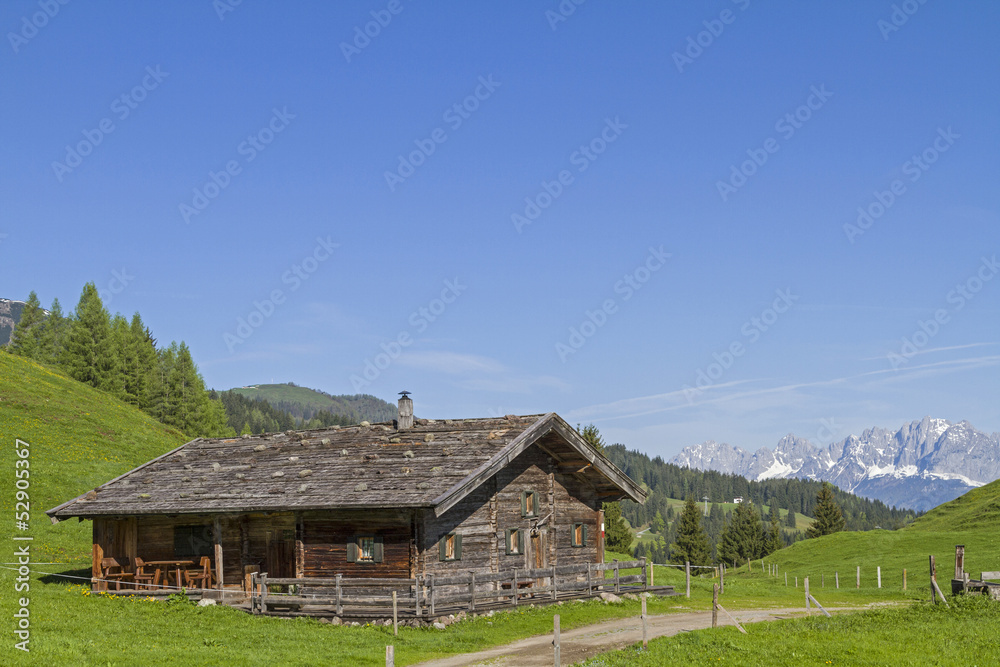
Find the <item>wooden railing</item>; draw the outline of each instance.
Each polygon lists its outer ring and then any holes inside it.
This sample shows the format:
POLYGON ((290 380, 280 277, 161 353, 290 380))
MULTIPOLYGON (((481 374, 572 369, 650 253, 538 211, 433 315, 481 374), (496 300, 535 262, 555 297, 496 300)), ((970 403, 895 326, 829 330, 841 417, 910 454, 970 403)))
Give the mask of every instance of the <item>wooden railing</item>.
POLYGON ((536 569, 517 569, 496 573, 470 571, 460 574, 436 575, 430 574, 408 579, 396 578, 348 578, 338 575, 332 578, 271 578, 265 573, 251 575, 251 608, 254 613, 266 613, 271 607, 301 607, 311 605, 332 607, 337 616, 343 616, 345 607, 351 608, 352 615, 370 614, 374 616, 388 614, 395 603, 400 609, 417 617, 437 615, 438 607, 464 609, 475 612, 478 606, 518 605, 520 599, 530 595, 533 602, 557 600, 560 594, 566 597, 589 597, 608 591, 620 593, 623 585, 636 590, 646 590, 648 586, 646 560, 567 565, 536 569), (619 570, 640 568, 640 574, 622 576, 619 570), (539 580, 547 581, 544 585, 539 585, 539 580))

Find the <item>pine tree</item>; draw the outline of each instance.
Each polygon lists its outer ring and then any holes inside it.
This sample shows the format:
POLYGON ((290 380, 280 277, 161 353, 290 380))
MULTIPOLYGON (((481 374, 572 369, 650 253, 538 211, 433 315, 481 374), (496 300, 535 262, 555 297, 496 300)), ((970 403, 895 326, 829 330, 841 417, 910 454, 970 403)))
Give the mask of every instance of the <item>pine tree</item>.
POLYGON ((605 539, 605 545, 608 550, 629 554, 634 535, 625 522, 621 514, 620 503, 604 503, 605 539))
POLYGON ((63 314, 60 301, 56 297, 52 303, 50 312, 44 323, 41 341, 41 351, 39 355, 39 360, 50 365, 57 366, 61 364, 63 357, 63 351, 68 333, 70 322, 63 314))
POLYGON ((777 512, 772 512, 770 516, 767 539, 767 555, 786 547, 778 518, 777 512))
POLYGON ((817 496, 814 512, 814 522, 806 531, 808 537, 812 538, 830 534, 844 530, 845 522, 840 508, 835 501, 832 490, 829 484, 824 482, 817 496))
POLYGON ((796 529, 796 513, 790 505, 787 511, 786 520, 786 525, 790 528, 796 529))
POLYGON ((110 317, 102 303, 96 286, 92 282, 85 285, 70 326, 64 351, 64 365, 70 376, 97 388, 107 391, 113 391, 114 378, 113 373, 114 362, 110 336, 110 317))
POLYGON ((689 495, 677 524, 675 542, 671 544, 671 561, 678 564, 689 562, 693 565, 710 565, 711 549, 708 537, 701 522, 702 514, 698 509, 693 498, 689 495))
POLYGON ((124 402, 134 405, 138 405, 138 399, 134 394, 130 375, 135 372, 136 361, 129 344, 130 330, 127 322, 121 314, 116 314, 111 320, 111 338, 112 362, 110 371, 112 379, 109 384, 109 390, 115 397, 124 402))
MULTIPOLYGON (((626 523, 622 515, 621 504, 617 502, 607 502, 603 504, 605 528, 605 545, 607 549, 624 553, 630 553, 633 539, 633 533, 626 523)), ((597 427, 592 423, 580 430, 578 425, 578 431, 585 441, 603 454, 604 448, 604 441, 597 427)))
POLYGON ((45 316, 36 293, 31 291, 22 311, 20 319, 12 332, 9 351, 20 356, 32 359, 38 359, 41 346, 40 342, 45 316))
POLYGON ((737 505, 731 520, 727 525, 724 531, 718 548, 720 560, 737 564, 748 559, 756 559, 764 556, 764 533, 759 513, 751 502, 745 501, 737 505))
POLYGON ((153 401, 153 390, 157 368, 157 354, 154 341, 148 329, 144 325, 138 312, 135 312, 130 324, 129 343, 136 362, 134 385, 134 392, 137 398, 139 408, 150 413, 153 401))
POLYGON ((658 535, 662 535, 665 529, 666 524, 662 515, 658 510, 655 516, 651 523, 650 530, 658 535))

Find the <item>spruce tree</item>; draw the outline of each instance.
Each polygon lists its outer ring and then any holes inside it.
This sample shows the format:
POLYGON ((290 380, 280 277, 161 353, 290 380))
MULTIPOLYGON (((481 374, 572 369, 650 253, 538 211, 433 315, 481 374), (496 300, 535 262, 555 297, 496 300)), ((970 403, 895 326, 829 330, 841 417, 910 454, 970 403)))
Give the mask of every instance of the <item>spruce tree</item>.
POLYGON ((778 518, 777 512, 772 512, 770 516, 768 531, 768 550, 766 555, 786 547, 778 518))
POLYGON ((750 502, 746 501, 737 505, 730 521, 725 528, 718 548, 720 560, 730 563, 738 564, 748 559, 758 559, 764 554, 764 533, 759 513, 750 502))
POLYGON ((64 351, 65 367, 71 377, 94 387, 107 391, 113 391, 113 370, 114 362, 110 336, 110 317, 101 300, 96 286, 92 282, 85 285, 70 326, 64 351))
POLYGON ((19 320, 12 332, 9 351, 20 356, 37 360, 41 351, 40 340, 45 316, 36 293, 31 291, 23 309, 19 320))
POLYGON ((157 368, 157 354, 154 341, 148 329, 144 325, 138 312, 133 315, 129 329, 129 345, 136 364, 133 390, 136 396, 139 408, 150 413, 153 401, 153 390, 157 368))
POLYGON ((671 551, 671 562, 679 564, 689 562, 693 565, 710 565, 711 549, 708 537, 701 522, 702 514, 694 501, 693 497, 689 496, 679 519, 676 523, 676 540, 670 547, 671 551))
POLYGON ((824 481, 817 496, 814 512, 814 522, 806 531, 808 537, 812 538, 830 534, 844 530, 845 522, 840 508, 835 501, 833 493, 829 484, 824 481))
MULTIPOLYGON (((620 503, 616 502, 607 502, 603 504, 605 528, 605 545, 607 549, 624 553, 630 553, 633 536, 632 532, 626 523, 622 514, 620 503)), ((604 452, 604 441, 596 425, 590 424, 580 430, 578 425, 578 431, 585 441, 600 452, 604 452)))
POLYGON ((44 323, 41 340, 41 350, 39 356, 39 361, 55 366, 61 365, 63 358, 63 351, 68 333, 70 322, 64 315, 59 301, 56 297, 52 303, 50 312, 44 323))
POLYGON ((665 529, 666 523, 661 513, 658 510, 651 523, 650 530, 658 535, 662 535, 665 529))
POLYGON ((786 520, 786 524, 789 528, 796 529, 796 513, 794 509, 790 505, 787 511, 786 520))

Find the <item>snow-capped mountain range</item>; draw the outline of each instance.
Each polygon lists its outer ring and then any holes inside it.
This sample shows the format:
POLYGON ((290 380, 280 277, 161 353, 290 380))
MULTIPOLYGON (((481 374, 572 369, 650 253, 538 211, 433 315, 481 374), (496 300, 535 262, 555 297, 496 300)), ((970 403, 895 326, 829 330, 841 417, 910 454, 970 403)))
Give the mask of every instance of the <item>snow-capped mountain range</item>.
POLYGON ((669 462, 682 466, 738 474, 752 480, 775 478, 805 478, 829 481, 842 489, 895 506, 926 510, 953 499, 976 487, 1000 478, 1000 433, 987 434, 979 431, 966 421, 957 423, 926 417, 893 431, 877 427, 867 429, 859 436, 852 435, 841 441, 822 447, 790 434, 781 439, 773 450, 763 447, 755 452, 713 441, 687 447, 669 462))

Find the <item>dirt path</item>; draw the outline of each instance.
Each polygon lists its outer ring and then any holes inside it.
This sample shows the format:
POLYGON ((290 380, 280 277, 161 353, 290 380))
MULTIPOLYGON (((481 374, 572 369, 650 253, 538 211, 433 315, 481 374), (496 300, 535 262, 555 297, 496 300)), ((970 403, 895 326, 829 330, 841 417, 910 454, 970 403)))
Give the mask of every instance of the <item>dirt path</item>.
MULTIPOLYGON (((642 641, 642 626, 638 616, 599 623, 561 632, 561 662, 570 665, 603 652, 624 648, 642 641)), ((488 665, 492 667, 511 666, 524 667, 553 665, 552 635, 530 637, 507 645, 478 652, 418 663, 419 667, 462 667, 470 665, 488 665)), ((648 617, 649 638, 674 635, 682 632, 711 627, 711 610, 657 615, 648 617)), ((784 619, 805 615, 805 608, 779 608, 767 610, 748 610, 732 612, 741 624, 784 619)), ((720 612, 719 625, 732 625, 732 621, 720 612)))

